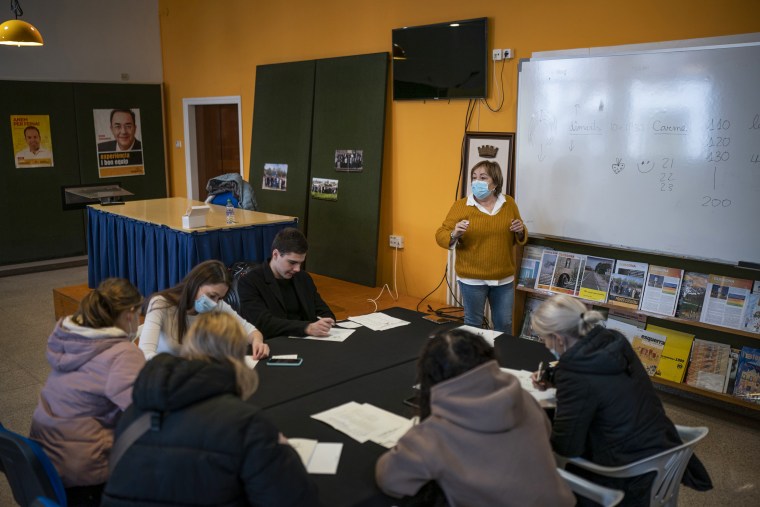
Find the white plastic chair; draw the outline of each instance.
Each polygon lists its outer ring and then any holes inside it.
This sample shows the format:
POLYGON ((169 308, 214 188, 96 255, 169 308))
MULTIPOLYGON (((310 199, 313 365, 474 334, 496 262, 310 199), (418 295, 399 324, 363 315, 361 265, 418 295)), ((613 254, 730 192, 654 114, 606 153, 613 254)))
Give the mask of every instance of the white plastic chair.
POLYGON ((605 487, 594 483, 586 479, 573 474, 563 469, 559 468, 557 470, 559 474, 565 481, 573 492, 581 496, 589 499, 605 507, 611 507, 617 505, 622 501, 624 494, 622 491, 605 487))
POLYGON ((556 456, 558 464, 562 469, 568 463, 604 476, 616 478, 629 478, 645 474, 653 471, 657 473, 652 485, 650 500, 650 507, 677 506, 679 487, 684 472, 693 452, 695 445, 707 435, 709 431, 707 427, 697 427, 675 426, 683 444, 654 455, 626 465, 614 467, 600 466, 582 458, 568 458, 556 456))

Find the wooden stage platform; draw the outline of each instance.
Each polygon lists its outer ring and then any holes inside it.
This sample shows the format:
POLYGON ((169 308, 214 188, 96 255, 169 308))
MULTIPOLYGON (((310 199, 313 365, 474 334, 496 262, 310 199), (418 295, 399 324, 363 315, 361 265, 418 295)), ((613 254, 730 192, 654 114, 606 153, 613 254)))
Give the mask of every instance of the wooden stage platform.
MULTIPOLYGON (((380 288, 373 288, 316 274, 310 273, 322 297, 329 305, 339 321, 351 316, 360 315, 375 311, 374 305, 368 299, 377 297, 380 292, 380 288)), ((91 289, 85 284, 53 289, 53 300, 56 319, 69 315, 75 312, 81 300, 91 289)), ((420 300, 409 296, 399 296, 398 300, 394 300, 388 293, 387 288, 377 301, 378 311, 395 306, 415 310, 420 300)), ((428 300, 421 305, 420 311, 425 312, 428 304, 435 308, 443 307, 444 303, 428 300)))

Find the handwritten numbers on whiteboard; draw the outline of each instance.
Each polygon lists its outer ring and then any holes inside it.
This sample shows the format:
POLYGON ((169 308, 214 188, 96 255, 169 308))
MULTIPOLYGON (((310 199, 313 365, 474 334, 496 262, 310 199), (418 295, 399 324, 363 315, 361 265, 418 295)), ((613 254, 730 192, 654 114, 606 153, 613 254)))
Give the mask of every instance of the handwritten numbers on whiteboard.
POLYGON ((702 207, 725 208, 730 207, 733 202, 729 199, 724 199, 714 198, 711 196, 706 195, 702 197, 702 207))

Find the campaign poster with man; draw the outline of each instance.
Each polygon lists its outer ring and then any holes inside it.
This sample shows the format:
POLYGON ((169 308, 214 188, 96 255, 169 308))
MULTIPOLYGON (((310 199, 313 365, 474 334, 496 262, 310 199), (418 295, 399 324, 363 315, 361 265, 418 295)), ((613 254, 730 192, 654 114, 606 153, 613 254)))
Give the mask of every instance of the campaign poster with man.
POLYGON ((16 168, 49 167, 54 167, 52 145, 52 140, 50 132, 50 120, 49 115, 10 115, 15 166, 16 168))
POLYGON ((140 110, 136 108, 126 108, 122 109, 93 109, 97 149, 99 177, 104 178, 141 175, 145 174, 143 159, 140 114, 140 110))

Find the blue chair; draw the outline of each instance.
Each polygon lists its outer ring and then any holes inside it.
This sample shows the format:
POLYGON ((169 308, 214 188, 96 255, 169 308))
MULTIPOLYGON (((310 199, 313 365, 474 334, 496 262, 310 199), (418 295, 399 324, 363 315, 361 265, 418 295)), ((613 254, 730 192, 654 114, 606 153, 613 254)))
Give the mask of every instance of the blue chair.
POLYGON ((39 444, 28 438, 8 430, 0 424, 0 469, 6 476, 16 502, 23 507, 34 505, 58 505, 62 507, 66 507, 67 503, 65 490, 58 473, 39 444))

